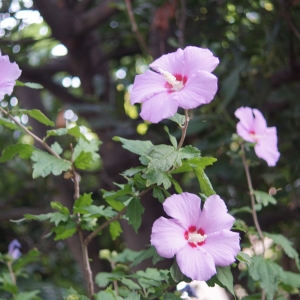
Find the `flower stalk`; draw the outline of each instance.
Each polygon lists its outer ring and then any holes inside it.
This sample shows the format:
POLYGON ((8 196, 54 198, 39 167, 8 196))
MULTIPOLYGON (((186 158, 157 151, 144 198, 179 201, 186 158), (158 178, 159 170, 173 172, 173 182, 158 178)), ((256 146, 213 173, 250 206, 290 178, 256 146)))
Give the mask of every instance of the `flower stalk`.
POLYGON ((188 110, 185 110, 185 123, 183 127, 180 129, 182 129, 182 133, 180 141, 178 145, 177 150, 179 150, 182 146, 186 136, 187 129, 189 122, 188 110))

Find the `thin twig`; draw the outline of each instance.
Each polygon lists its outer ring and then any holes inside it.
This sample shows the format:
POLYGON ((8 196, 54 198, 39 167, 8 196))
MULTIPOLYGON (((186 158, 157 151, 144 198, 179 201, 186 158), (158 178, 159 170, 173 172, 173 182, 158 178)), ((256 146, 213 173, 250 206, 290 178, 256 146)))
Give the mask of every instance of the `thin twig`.
POLYGON ((145 56, 149 54, 149 51, 145 42, 138 28, 138 26, 135 20, 134 14, 132 9, 131 0, 125 0, 127 10, 130 21, 132 26, 132 30, 134 33, 141 49, 145 56))
MULTIPOLYGON (((125 214, 127 207, 125 206, 119 213, 112 218, 108 220, 95 229, 92 233, 87 236, 84 242, 86 246, 87 245, 88 245, 94 237, 111 223, 114 221, 119 219, 125 214)), ((141 197, 149 191, 153 187, 151 184, 151 186, 141 192, 137 197, 141 197)))
POLYGON ((251 201, 252 211, 253 220, 257 231, 261 240, 262 240, 263 250, 262 256, 264 256, 265 249, 264 244, 264 236, 260 227, 256 212, 255 207, 255 200, 253 191, 253 187, 248 164, 246 160, 246 158, 244 146, 245 145, 241 144, 242 154, 242 159, 246 175, 249 191, 251 201))
POLYGON ((182 135, 179 143, 177 149, 178 151, 181 148, 185 139, 187 129, 189 121, 188 110, 185 110, 185 123, 183 127, 182 128, 182 135))
MULTIPOLYGON (((84 242, 83 231, 80 226, 81 219, 80 217, 80 213, 78 213, 78 217, 77 222, 78 225, 77 228, 80 240, 82 251, 83 260, 86 278, 88 289, 88 295, 89 299, 92 299, 94 292, 94 286, 92 273, 90 265, 87 246, 84 242)), ((80 196, 80 187, 79 183, 80 181, 80 177, 76 170, 74 163, 74 149, 72 144, 70 144, 70 146, 72 154, 71 156, 72 168, 73 177, 72 177, 74 184, 74 200, 78 199, 80 196)))
POLYGON ((82 230, 79 227, 78 234, 79 232, 80 241, 82 248, 83 259, 86 277, 86 278, 88 285, 88 295, 89 299, 92 299, 94 292, 94 287, 92 275, 92 271, 91 271, 89 259, 88 254, 87 246, 85 243, 82 230))
POLYGON ((178 38, 179 45, 182 49, 184 46, 185 35, 185 31, 186 13, 186 1, 184 0, 182 0, 180 1, 181 5, 181 11, 179 25, 180 34, 178 38))
POLYGON ((35 140, 39 143, 43 145, 43 147, 47 149, 51 154, 58 158, 61 158, 56 152, 52 150, 52 149, 48 144, 33 133, 29 130, 15 118, 8 112, 1 107, 0 106, 0 110, 8 117, 17 124, 27 133, 31 136, 32 136, 34 140, 35 140))

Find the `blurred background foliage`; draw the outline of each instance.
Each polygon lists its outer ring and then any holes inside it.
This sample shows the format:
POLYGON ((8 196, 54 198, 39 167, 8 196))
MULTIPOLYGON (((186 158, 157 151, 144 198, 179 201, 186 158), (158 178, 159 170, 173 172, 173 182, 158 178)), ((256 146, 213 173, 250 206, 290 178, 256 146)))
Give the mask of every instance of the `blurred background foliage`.
MULTIPOLYGON (((226 202, 230 210, 249 205, 246 180, 236 144, 231 138, 237 122, 233 112, 242 105, 260 109, 266 118, 269 126, 277 126, 281 157, 276 167, 270 169, 265 162, 257 159, 250 148, 248 155, 252 162, 251 172, 255 190, 269 191, 277 200, 277 205, 270 205, 258 213, 263 231, 282 233, 294 243, 296 250, 300 251, 299 227, 300 213, 299 195, 300 191, 300 103, 299 99, 300 81, 300 0, 234 0, 230 1, 214 0, 175 0, 131 1, 134 16, 140 32, 147 46, 147 53, 142 52, 128 16, 125 1, 75 0, 1 0, 0 5, 0 44, 1 52, 17 62, 22 70, 21 81, 37 82, 45 87, 40 91, 17 87, 12 96, 6 98, 0 103, 1 107, 35 109, 41 110, 60 127, 77 123, 84 134, 94 139, 96 133, 103 142, 101 149, 101 160, 88 172, 82 172, 82 192, 93 192, 95 201, 102 202, 100 188, 114 189, 113 181, 123 182, 119 174, 133 164, 138 165, 139 161, 110 139, 116 135, 132 139, 150 139, 155 143, 168 143, 168 138, 161 125, 153 125, 143 121, 139 116, 139 106, 130 106, 130 92, 135 75, 144 72, 152 60, 165 53, 175 51, 181 44, 209 48, 221 61, 215 72, 219 79, 219 88, 215 99, 209 104, 193 110, 186 141, 200 149, 203 156, 214 156, 219 160, 206 170, 215 190, 226 202)), ((41 259, 28 270, 28 274, 33 274, 37 285, 60 295, 60 289, 67 288, 71 285, 84 289, 78 255, 74 249, 76 241, 62 242, 57 243, 47 236, 51 228, 34 221, 26 224, 12 223, 9 219, 21 219, 24 213, 45 213, 51 210, 49 201, 64 201, 64 205, 72 207, 72 185, 62 178, 49 178, 32 180, 30 163, 18 158, 1 165, 0 180, 0 252, 5 253, 9 242, 16 237, 21 242, 23 254, 35 247, 41 251, 41 259)), ((97 259, 99 247, 120 251, 126 245, 137 250, 145 245, 133 236, 132 230, 124 228, 124 235, 113 242, 105 231, 91 247, 95 254, 93 259, 97 259)), ((149 217, 142 226, 141 233, 147 242, 153 221, 161 214, 160 204, 149 196, 146 205, 149 217)), ((33 143, 30 137, 18 131, 13 132, 0 126, 0 150, 15 142, 33 143)), ((180 179, 184 191, 199 193, 198 180, 190 173, 180 179)), ((276 248, 269 256, 281 260, 284 269, 296 272, 295 265, 276 248)), ((37 135, 44 136, 46 128, 36 124, 25 115, 19 115, 23 123, 32 126, 37 135)), ((237 212, 235 217, 244 219, 248 226, 252 225, 251 214, 237 212)), ((164 120, 174 135, 180 137, 180 130, 169 120, 164 120)), ((97 271, 110 269, 104 260, 95 267, 97 271)), ((68 148, 71 141, 62 138, 58 141, 68 148)), ((236 282, 243 284, 243 280, 236 278, 236 282)), ((243 240, 245 247, 250 245, 243 240)))

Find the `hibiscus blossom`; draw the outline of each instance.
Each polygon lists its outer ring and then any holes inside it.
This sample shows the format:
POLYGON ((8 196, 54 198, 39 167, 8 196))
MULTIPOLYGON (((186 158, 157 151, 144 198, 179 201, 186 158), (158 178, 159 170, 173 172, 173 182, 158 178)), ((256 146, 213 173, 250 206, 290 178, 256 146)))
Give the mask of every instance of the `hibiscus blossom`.
POLYGON ((251 142, 256 144, 254 148, 256 155, 260 158, 266 161, 269 166, 275 166, 280 156, 277 146, 277 134, 276 127, 267 127, 266 121, 260 111, 256 109, 252 109, 248 107, 239 107, 235 112, 235 116, 241 120, 237 125, 237 131, 238 135, 242 137, 246 141, 251 142))
POLYGON ((201 210, 201 199, 196 195, 188 193, 183 193, 178 195, 173 195, 166 199, 163 205, 165 212, 174 219, 168 219, 161 217, 155 221, 152 230, 151 239, 151 243, 156 249, 159 255, 166 258, 170 258, 176 255, 176 259, 181 272, 193 280, 198 280, 205 281, 212 277, 216 272, 216 266, 228 266, 233 263, 240 249, 239 242, 239 234, 230 231, 235 219, 227 213, 227 209, 223 200, 217 195, 213 195, 207 198, 202 211, 201 210))
POLYGON ((8 255, 10 255, 14 260, 18 259, 21 255, 21 253, 19 249, 20 249, 21 245, 18 241, 18 240, 15 239, 9 244, 8 249, 8 255))
POLYGON ((218 58, 214 57, 211 50, 190 46, 183 49, 178 49, 176 52, 164 55, 149 65, 155 71, 149 70, 142 74, 135 77, 133 88, 130 99, 132 105, 136 103, 142 103, 141 116, 143 119, 153 123, 157 123, 163 119, 173 116, 177 111, 178 107, 185 109, 193 109, 201 105, 211 102, 217 90, 217 78, 211 73, 219 63, 218 58))
POLYGON ((11 63, 8 56, 6 55, 2 56, 0 51, 0 101, 3 99, 5 94, 11 95, 13 88, 15 84, 15 80, 17 80, 21 74, 21 71, 16 63, 11 63))

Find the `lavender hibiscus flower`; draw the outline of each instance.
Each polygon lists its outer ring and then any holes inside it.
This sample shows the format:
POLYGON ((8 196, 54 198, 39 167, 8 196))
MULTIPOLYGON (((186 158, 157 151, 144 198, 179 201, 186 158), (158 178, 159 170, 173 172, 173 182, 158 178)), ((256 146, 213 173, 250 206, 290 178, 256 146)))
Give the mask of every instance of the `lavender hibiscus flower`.
POLYGON ((149 65, 155 71, 149 70, 142 74, 136 76, 131 95, 131 104, 142 103, 141 116, 143 119, 153 123, 157 123, 163 119, 173 116, 177 111, 179 107, 186 109, 193 109, 201 105, 211 102, 217 90, 217 77, 211 73, 219 63, 218 58, 214 57, 211 50, 190 46, 183 49, 178 49, 176 52, 164 55, 149 65))
POLYGON ((246 141, 251 142, 256 144, 254 148, 256 155, 260 158, 266 161, 269 166, 275 166, 280 156, 277 147, 277 134, 276 127, 267 127, 266 121, 261 112, 257 109, 252 109, 248 107, 239 107, 235 112, 235 116, 241 120, 237 125, 237 131, 238 135, 242 137, 246 141))
POLYGON ((165 212, 174 219, 168 219, 161 217, 155 221, 152 229, 151 240, 151 244, 156 247, 157 253, 163 257, 170 258, 176 255, 176 259, 181 272, 193 280, 200 280, 205 281, 212 277, 216 272, 216 266, 228 266, 233 263, 240 249, 239 242, 239 234, 234 232, 230 231, 235 219, 227 213, 227 209, 223 200, 217 195, 213 195, 207 198, 202 211, 201 210, 201 199, 196 195, 188 193, 184 193, 177 195, 173 195, 166 199, 163 205, 165 212))
POLYGON ((0 51, 0 102, 4 97, 4 95, 11 95, 15 82, 19 77, 21 75, 21 71, 16 63, 11 63, 8 56, 6 55, 2 56, 0 51))

